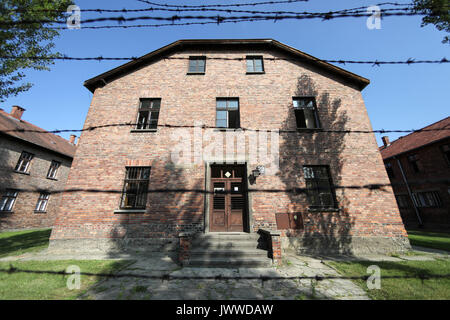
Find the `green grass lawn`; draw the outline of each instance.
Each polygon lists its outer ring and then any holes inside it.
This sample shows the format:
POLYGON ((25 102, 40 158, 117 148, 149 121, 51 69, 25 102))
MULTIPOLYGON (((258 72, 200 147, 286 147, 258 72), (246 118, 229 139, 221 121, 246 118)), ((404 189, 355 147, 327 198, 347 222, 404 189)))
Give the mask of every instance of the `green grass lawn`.
POLYGON ((443 250, 450 251, 450 236, 449 234, 418 231, 408 230, 408 234, 411 245, 421 246, 431 248, 443 250))
MULTIPOLYGON (((80 289, 69 290, 67 287, 67 282, 69 275, 37 274, 31 273, 8 273, 0 272, 0 300, 56 300, 74 299, 86 292, 91 287, 102 279, 96 276, 87 276, 81 275, 80 289)), ((9 269, 11 264, 15 268, 28 270, 55 271, 64 271, 69 265, 75 265, 79 267, 81 272, 98 273, 109 273, 116 272, 121 269, 130 264, 130 261, 95 260, 66 260, 64 261, 26 261, 0 262, 0 270, 9 269)))
POLYGON ((11 256, 19 255, 28 252, 39 251, 44 249, 48 247, 51 229, 41 229, 39 230, 31 230, 12 232, 4 232, 0 233, 0 257, 11 256))
POLYGON ((363 261, 339 262, 329 262, 329 264, 336 268, 342 275, 349 276, 360 276, 369 275, 366 268, 371 265, 376 265, 380 267, 381 271, 381 289, 375 289, 369 290, 365 280, 352 280, 363 288, 371 299, 382 300, 406 300, 410 299, 423 300, 431 299, 436 300, 450 299, 450 278, 432 279, 423 280, 419 279, 383 279, 383 276, 406 275, 410 276, 436 274, 450 274, 450 260, 442 260, 428 261, 380 262, 363 261))

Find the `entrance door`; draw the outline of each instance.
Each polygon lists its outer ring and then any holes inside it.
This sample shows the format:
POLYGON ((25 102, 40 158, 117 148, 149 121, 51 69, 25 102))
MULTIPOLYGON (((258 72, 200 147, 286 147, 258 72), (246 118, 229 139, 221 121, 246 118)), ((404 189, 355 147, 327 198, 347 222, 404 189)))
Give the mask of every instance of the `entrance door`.
POLYGON ((210 232, 226 231, 235 232, 244 232, 244 217, 246 217, 246 198, 244 190, 245 188, 245 166, 241 165, 211 165, 211 182, 210 215, 210 232))

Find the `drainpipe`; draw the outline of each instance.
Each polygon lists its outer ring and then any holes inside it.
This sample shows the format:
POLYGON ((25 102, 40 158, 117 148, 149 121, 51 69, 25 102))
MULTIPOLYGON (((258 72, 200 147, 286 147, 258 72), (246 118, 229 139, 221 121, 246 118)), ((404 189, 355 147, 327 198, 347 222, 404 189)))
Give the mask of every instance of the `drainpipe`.
POLYGON ((404 172, 401 164, 400 160, 394 156, 393 158, 398 161, 397 162, 399 167, 406 187, 410 198, 413 204, 413 206, 419 222, 419 226, 422 227, 423 225, 423 223, 419 213, 419 209, 417 208, 414 200, 408 183, 404 172))

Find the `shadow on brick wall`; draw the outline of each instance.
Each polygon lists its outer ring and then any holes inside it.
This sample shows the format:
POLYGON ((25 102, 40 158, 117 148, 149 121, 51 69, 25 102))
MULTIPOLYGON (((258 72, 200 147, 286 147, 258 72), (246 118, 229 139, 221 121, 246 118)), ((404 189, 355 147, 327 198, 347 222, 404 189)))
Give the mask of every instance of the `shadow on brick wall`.
MULTIPOLYGON (((341 175, 343 164, 343 154, 345 133, 332 133, 309 131, 301 131, 297 133, 280 133, 280 167, 279 176, 287 189, 306 187, 303 171, 303 165, 325 165, 329 166, 333 184, 338 186, 341 182, 341 175)), ((315 254, 320 253, 350 253, 351 239, 350 235, 354 222, 346 208, 346 204, 348 201, 345 189, 339 189, 335 194, 337 201, 337 207, 341 211, 310 211, 306 194, 288 194, 296 212, 302 213, 303 225, 303 232, 287 233, 290 247, 294 248, 299 253, 315 254)), ((348 117, 345 110, 341 110, 341 99, 331 99, 328 93, 319 94, 313 80, 307 75, 299 76, 295 97, 310 96, 316 97, 316 101, 320 124, 321 128, 325 130, 345 130, 348 117)), ((288 115, 282 126, 282 130, 291 130, 296 128, 296 121, 292 103, 290 105, 288 115)))
MULTIPOLYGON (((0 200, 8 188, 14 187, 13 178, 13 172, 9 165, 10 161, 10 156, 9 152, 5 149, 6 145, 0 141, 0 200)), ((0 213, 0 231, 3 230, 9 229, 11 224, 10 217, 11 214, 7 213, 0 213)))
POLYGON ((154 163, 151 169, 149 188, 145 213, 127 214, 121 214, 118 222, 113 227, 110 234, 112 245, 110 252, 112 256, 119 252, 151 254, 158 253, 166 253, 175 260, 179 243, 178 235, 180 232, 203 231, 203 194, 196 192, 184 192, 179 190, 197 190, 202 189, 202 179, 186 179, 192 173, 189 169, 177 167, 170 161, 161 160, 154 163), (159 189, 176 190, 178 191, 152 192, 159 189))

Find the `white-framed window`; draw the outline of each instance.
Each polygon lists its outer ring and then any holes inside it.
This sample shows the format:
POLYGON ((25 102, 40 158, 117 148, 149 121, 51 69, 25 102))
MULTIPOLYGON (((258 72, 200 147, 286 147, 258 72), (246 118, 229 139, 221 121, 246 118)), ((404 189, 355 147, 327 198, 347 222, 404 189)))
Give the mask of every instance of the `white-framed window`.
POLYGON ((0 212, 8 212, 12 211, 12 209, 16 200, 18 193, 16 190, 9 189, 5 191, 0 201, 0 212))
POLYGON ((32 160, 34 155, 30 153, 23 151, 16 165, 15 170, 15 171, 23 173, 27 173, 28 172, 31 161, 32 160))
POLYGON ((47 207, 50 195, 50 194, 46 192, 42 192, 39 197, 36 206, 35 211, 38 212, 46 212, 47 207))
POLYGON ((61 164, 60 162, 52 160, 50 167, 48 171, 47 178, 54 179, 56 179, 57 172, 61 164))

